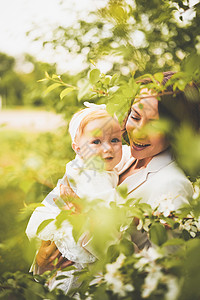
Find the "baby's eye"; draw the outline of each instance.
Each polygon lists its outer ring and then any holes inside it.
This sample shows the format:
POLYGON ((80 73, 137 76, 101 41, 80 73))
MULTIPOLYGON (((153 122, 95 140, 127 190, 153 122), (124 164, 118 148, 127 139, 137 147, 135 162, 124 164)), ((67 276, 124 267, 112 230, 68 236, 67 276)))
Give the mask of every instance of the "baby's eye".
POLYGON ((95 140, 94 141, 93 139, 92 144, 96 144, 96 145, 101 143, 102 142, 98 139, 95 140))
POLYGON ((121 141, 117 138, 114 138, 110 141, 113 143, 117 143, 121 141))

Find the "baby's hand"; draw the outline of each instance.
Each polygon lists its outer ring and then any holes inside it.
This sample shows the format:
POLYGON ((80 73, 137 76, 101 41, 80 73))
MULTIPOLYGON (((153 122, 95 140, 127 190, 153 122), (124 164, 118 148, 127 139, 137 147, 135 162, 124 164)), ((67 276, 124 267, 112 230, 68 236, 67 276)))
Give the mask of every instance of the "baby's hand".
POLYGON ((74 200, 79 199, 78 197, 71 188, 68 182, 67 178, 65 178, 66 185, 61 184, 60 187, 60 197, 64 200, 66 204, 63 208, 65 210, 71 210, 75 213, 79 213, 80 211, 80 206, 74 203, 74 200), (74 207, 74 212, 73 210, 74 207))
POLYGON ((60 197, 64 200, 65 200, 70 197, 71 193, 71 191, 73 192, 71 188, 69 187, 68 189, 68 186, 61 184, 60 187, 60 197))

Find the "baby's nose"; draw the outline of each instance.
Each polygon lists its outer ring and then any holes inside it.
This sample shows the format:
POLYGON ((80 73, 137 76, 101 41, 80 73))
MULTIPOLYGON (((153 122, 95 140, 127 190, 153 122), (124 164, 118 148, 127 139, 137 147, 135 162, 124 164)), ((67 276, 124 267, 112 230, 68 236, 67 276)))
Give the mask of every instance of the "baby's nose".
POLYGON ((105 153, 113 151, 112 150, 112 145, 109 143, 104 143, 103 148, 103 150, 105 153))

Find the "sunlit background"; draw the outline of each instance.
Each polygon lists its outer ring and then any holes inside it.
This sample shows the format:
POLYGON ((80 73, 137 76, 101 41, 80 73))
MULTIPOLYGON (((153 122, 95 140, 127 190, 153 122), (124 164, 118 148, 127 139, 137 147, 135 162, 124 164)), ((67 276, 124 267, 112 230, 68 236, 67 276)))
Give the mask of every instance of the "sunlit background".
MULTIPOLYGON (((94 0, 0 0, 0 195, 0 281, 10 285, 15 294, 16 287, 24 289, 24 282, 17 276, 26 278, 35 253, 35 248, 29 243, 25 233, 26 224, 35 205, 41 202, 65 172, 65 164, 73 159, 75 154, 71 146, 71 141, 67 128, 69 121, 74 113, 82 107, 85 100, 103 104, 105 100, 103 88, 107 85, 111 91, 113 85, 109 86, 111 79, 118 80, 126 87, 122 99, 133 98, 132 85, 128 86, 129 79, 148 73, 153 74, 169 70, 186 72, 190 78, 196 77, 199 81, 200 67, 200 1, 196 0, 94 0), (101 93, 94 93, 89 74, 93 68, 99 68, 102 76, 100 81, 95 82, 101 93), (60 80, 75 88, 63 98, 59 95, 67 85, 58 85, 55 89, 51 89, 52 84, 60 80)), ((200 168, 200 140, 187 129, 179 137, 177 147, 183 164, 192 175, 198 173, 200 168), (188 147, 191 151, 188 157, 188 147)), ((194 274, 198 273, 193 288, 198 290, 200 277, 199 254, 199 246, 198 242, 191 263, 186 261, 191 267, 194 274)), ((192 297, 192 288, 186 287, 187 278, 183 278, 182 300, 197 299, 192 297), (183 296, 186 289, 191 297, 183 296)), ((19 299, 32 299, 32 293, 35 288, 30 285, 26 290, 28 297, 19 299)), ((116 103, 110 102, 110 108, 122 104, 121 94, 120 99, 116 97, 116 103)), ((199 183, 197 179, 197 194, 199 194, 199 183)), ((188 286, 193 285, 191 277, 188 286)), ((182 259, 180 255, 181 267, 182 269, 182 259)), ((29 283, 36 283, 31 279, 29 283)), ((185 83, 179 80, 180 85, 185 83)), ((176 279, 180 277, 177 272, 176 279)), ((162 289, 164 296, 166 290, 162 289)), ((179 300, 174 297, 169 299, 179 300)), ((4 299, 0 292, 0 298, 4 299)))
POLYGON ((85 0, 81 1, 77 0, 66 0, 62 1, 58 0, 10 0, 6 1, 0 0, 0 51, 4 52, 16 57, 18 61, 16 68, 21 71, 29 73, 33 67, 31 64, 23 63, 23 54, 28 53, 34 56, 39 60, 50 63, 58 63, 58 73, 70 72, 75 73, 86 67, 84 66, 85 61, 84 54, 80 55, 77 57, 70 57, 63 49, 53 50, 51 45, 43 47, 43 42, 52 38, 52 31, 57 26, 62 26, 66 27, 71 26, 77 27, 77 20, 81 19, 89 21, 89 12, 94 11, 104 6, 109 0, 85 0), (40 39, 37 37, 43 37, 40 39))
MULTIPOLYGON (((83 53, 79 55, 70 55, 61 47, 55 50, 52 45, 47 45, 43 48, 43 42, 52 39, 52 31, 58 26, 66 27, 71 26, 77 27, 77 20, 80 19, 88 21, 93 18, 88 13, 92 11, 96 11, 105 6, 108 0, 49 0, 6 0, 8 1, 0 0, 0 51, 7 53, 17 58, 17 63, 16 68, 21 71, 28 73, 32 71, 33 67, 30 63, 24 62, 23 57, 23 53, 29 53, 39 60, 50 63, 57 63, 57 68, 59 75, 65 72, 76 73, 82 70, 86 67, 85 56, 88 53, 83 53)), ((135 29, 132 36, 134 46, 138 47, 145 44, 144 32, 135 29)), ((194 17, 195 13, 192 9, 183 14, 183 19, 182 26, 188 23, 194 17)), ((110 69, 112 64, 105 60, 99 63, 103 73, 110 69)), ((188 0, 191 7, 200 1, 197 0, 188 0)), ((181 13, 181 9, 180 12, 176 12, 177 21, 181 13)), ((132 4, 132 0, 126 0, 126 2, 132 4)))

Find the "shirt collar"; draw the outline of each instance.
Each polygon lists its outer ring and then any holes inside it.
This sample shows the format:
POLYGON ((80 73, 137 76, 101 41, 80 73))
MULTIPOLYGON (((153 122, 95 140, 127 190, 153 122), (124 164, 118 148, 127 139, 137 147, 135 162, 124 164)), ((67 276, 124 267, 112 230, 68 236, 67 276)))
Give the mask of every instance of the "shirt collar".
POLYGON ((149 163, 146 168, 140 170, 136 173, 134 173, 126 178, 121 184, 127 184, 128 189, 128 193, 132 192, 134 190, 141 185, 146 181, 149 174, 158 172, 158 171, 169 164, 173 161, 171 154, 169 150, 165 150, 164 152, 160 153, 152 158, 152 159, 149 163))
POLYGON ((151 161, 149 163, 146 168, 146 172, 148 173, 155 172, 159 171, 161 169, 172 162, 175 159, 173 159, 171 154, 169 150, 168 149, 160 153, 153 157, 151 161))

